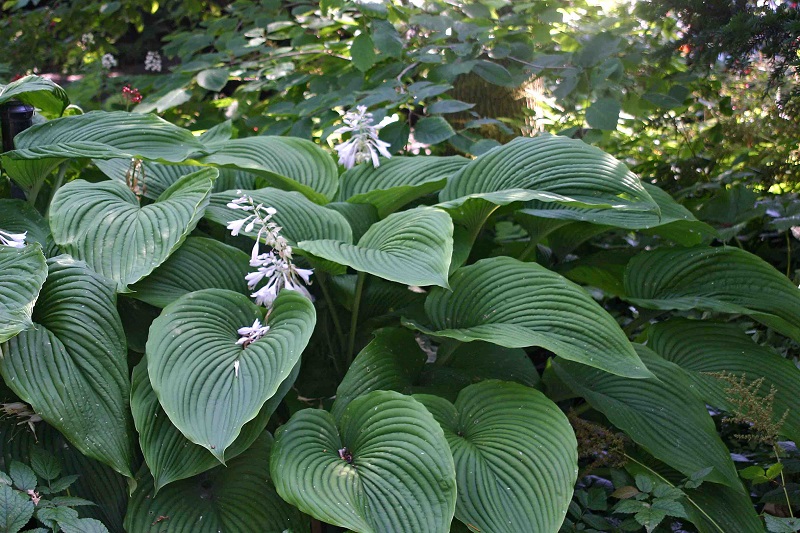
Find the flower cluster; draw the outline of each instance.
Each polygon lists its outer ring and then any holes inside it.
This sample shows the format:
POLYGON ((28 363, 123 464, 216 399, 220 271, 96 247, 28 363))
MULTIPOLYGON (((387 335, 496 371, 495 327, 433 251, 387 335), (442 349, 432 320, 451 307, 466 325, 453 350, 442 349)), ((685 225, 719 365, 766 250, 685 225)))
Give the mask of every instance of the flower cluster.
MULTIPOLYGON (((311 295, 305 285, 310 285, 311 270, 298 268, 293 263, 292 248, 284 237, 280 235, 281 228, 271 218, 277 213, 274 208, 255 203, 252 197, 244 195, 226 204, 229 208, 246 212, 247 217, 230 222, 227 227, 235 237, 242 231, 250 233, 257 229, 256 240, 251 253, 250 266, 257 268, 246 276, 249 288, 256 291, 251 294, 258 305, 271 308, 281 289, 296 291, 311 299, 311 295), (262 254, 261 247, 262 243, 267 245, 270 249, 262 254), (260 289, 254 290, 263 280, 267 281, 260 289)), ((268 326, 262 326, 258 320, 251 327, 245 327, 238 330, 242 338, 236 343, 245 346, 259 339, 267 332, 268 326)))
POLYGON ((85 46, 86 46, 90 45, 95 43, 94 35, 92 33, 86 33, 81 36, 80 42, 85 46))
POLYGON ((137 88, 131 88, 130 85, 125 85, 122 90, 122 94, 124 99, 131 103, 137 104, 142 101, 142 96, 137 88))
POLYGON ((111 53, 107 53, 102 56, 101 60, 101 64, 103 68, 109 70, 117 66, 117 60, 111 53))
POLYGON ((145 70, 150 71, 156 72, 160 72, 162 68, 162 61, 159 52, 155 51, 148 51, 145 60, 145 70))
POLYGON ((23 248, 25 245, 25 240, 27 233, 27 231, 19 234, 7 232, 0 229, 0 245, 12 247, 17 248, 23 248))
POLYGON ((379 139, 378 134, 378 127, 373 125, 373 115, 367 111, 366 106, 357 106, 355 111, 350 111, 343 116, 344 125, 333 132, 339 134, 351 132, 352 136, 349 140, 335 147, 339 157, 339 163, 348 169, 365 161, 371 161, 374 167, 379 167, 379 154, 389 159, 391 155, 386 149, 391 145, 379 139))

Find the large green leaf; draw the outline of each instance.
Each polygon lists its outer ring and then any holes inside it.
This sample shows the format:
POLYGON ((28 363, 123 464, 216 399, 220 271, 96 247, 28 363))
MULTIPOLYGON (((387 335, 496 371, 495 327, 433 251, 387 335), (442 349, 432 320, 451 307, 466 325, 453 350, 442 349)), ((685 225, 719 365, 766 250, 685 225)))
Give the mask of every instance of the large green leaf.
POLYGON ((745 314, 785 335, 800 341, 800 290, 788 279, 759 257, 737 248, 725 247, 695 247, 686 249, 662 249, 642 253, 632 259, 626 269, 624 282, 627 300, 646 308, 687 310, 696 309, 735 314, 745 314))
POLYGON ((216 151, 202 159, 202 163, 243 170, 256 174, 266 179, 270 184, 283 189, 299 191, 316 203, 324 204, 332 199, 338 187, 338 170, 336 164, 329 154, 308 140, 288 137, 261 136, 231 140, 218 145, 216 151))
POLYGON ((797 393, 800 389, 800 371, 791 360, 782 357, 768 348, 755 343, 736 324, 702 321, 676 318, 660 323, 648 329, 648 346, 663 357, 686 370, 700 395, 707 404, 730 411, 732 407, 725 390, 729 384, 707 373, 727 372, 738 377, 744 376, 748 383, 763 377, 766 381, 759 392, 763 395, 769 394, 770 385, 776 388, 774 418, 778 419, 787 412, 781 433, 796 441, 800 441, 800 398, 797 393))
POLYGON ((25 526, 32 516, 35 508, 33 502, 21 492, 14 490, 9 486, 0 482, 0 529, 5 533, 17 533, 25 526))
MULTIPOLYGON (((147 363, 145 358, 134 368, 131 389, 131 408, 135 424, 139 433, 139 441, 144 457, 153 480, 155 494, 168 483, 197 475, 219 465, 219 461, 204 448, 188 441, 170 421, 160 404, 152 388, 147 371, 147 363)), ((268 400, 255 418, 243 426, 242 431, 226 453, 227 460, 237 456, 248 448, 263 431, 270 417, 296 379, 300 366, 299 361, 292 372, 280 386, 276 394, 268 400)))
POLYGON ((227 289, 247 295, 251 292, 244 277, 252 270, 249 264, 250 257, 240 250, 211 239, 199 237, 188 237, 182 245, 162 264, 147 277, 131 286, 132 296, 155 306, 162 308, 187 293, 208 288, 227 289))
POLYGON ((221 289, 207 289, 185 295, 168 306, 152 324, 146 348, 150 381, 163 408, 174 425, 191 441, 209 450, 219 461, 224 462, 226 449, 233 443, 245 424, 257 416, 266 401, 276 394, 281 384, 290 375, 309 339, 316 320, 313 303, 294 291, 281 291, 267 321, 270 329, 264 337, 244 348, 237 344, 239 328, 251 325, 256 318, 263 321, 263 309, 256 306, 244 295, 221 289))
POLYGON ((65 435, 75 447, 85 454, 107 464, 124 475, 132 477, 130 466, 133 456, 132 425, 128 409, 129 385, 125 339, 120 319, 115 306, 116 297, 114 287, 83 264, 65 255, 48 261, 49 273, 33 312, 34 328, 27 329, 3 345, 0 372, 8 385, 22 400, 32 405, 36 412, 65 435))
POLYGON ((376 168, 371 165, 358 165, 342 173, 338 198, 353 203, 367 203, 375 206, 381 218, 385 217, 411 201, 442 188, 448 178, 469 162, 466 158, 455 156, 451 157, 420 156, 416 157, 394 157, 384 161, 376 168))
POLYGON ((433 289, 426 300, 425 307, 430 323, 429 327, 416 326, 431 335, 453 338, 465 342, 481 340, 512 348, 540 346, 563 357, 619 375, 634 378, 643 378, 651 375, 616 322, 583 289, 559 275, 535 263, 524 263, 508 257, 498 257, 483 260, 458 270, 450 279, 451 290, 433 289))
MULTIPOLYGON (((328 239, 340 240, 348 243, 352 242, 352 231, 345 217, 334 211, 314 203, 298 192, 288 192, 273 188, 266 188, 257 190, 232 190, 213 194, 205 215, 206 219, 225 225, 232 221, 243 218, 247 215, 242 211, 228 208, 226 204, 244 195, 252 197, 256 203, 275 208, 277 212, 272 219, 282 228, 281 233, 292 245, 305 240, 328 239)), ((251 232, 242 231, 240 234, 256 237, 258 230, 251 232)))
POLYGON ((567 418, 555 404, 537 390, 515 383, 490 380, 467 387, 461 391, 454 405, 438 396, 420 395, 414 397, 425 404, 443 428, 455 461, 458 490, 456 517, 478 531, 518 533, 523 531, 554 532, 560 528, 570 502, 578 471, 577 441, 567 418))
POLYGON ((60 254, 52 237, 48 223, 32 205, 24 201, 15 199, 0 199, 0 229, 8 232, 17 233, 27 232, 25 243, 39 242, 44 253, 48 258, 60 254))
POLYGON ((435 208, 421 207, 393 214, 375 224, 365 233, 356 245, 334 240, 308 240, 298 243, 298 248, 309 254, 399 283, 418 286, 436 285, 447 288, 447 276, 453 248, 453 224, 448 214, 435 208))
POLYGON ((4 86, 0 86, 0 104, 16 99, 37 108, 44 114, 50 116, 60 116, 69 104, 69 99, 65 91, 58 85, 48 79, 33 75, 29 75, 12 82, 4 86))
POLYGON ((743 490, 727 449, 721 440, 701 398, 695 392, 691 381, 679 367, 663 359, 644 346, 636 346, 639 355, 656 377, 642 380, 633 380, 601 372, 587 366, 556 359, 552 364, 559 377, 594 408, 600 411, 614 424, 654 456, 687 476, 709 467, 714 467, 707 480, 743 490))
POLYGON ((178 248, 203 215, 213 182, 217 175, 216 169, 207 169, 183 177, 160 196, 156 203, 142 207, 133 192, 120 182, 112 181, 97 183, 76 180, 59 189, 50 206, 50 223, 56 243, 73 256, 87 262, 91 268, 116 283, 118 292, 127 292, 129 284, 139 281, 161 264, 178 248))
POLYGON ((29 244, 22 248, 18 248, 0 245, 0 297, 0 343, 8 340, 32 325, 31 316, 34 305, 47 275, 47 264, 39 244, 29 244))
POLYGON ((442 533, 449 531, 456 503, 456 485, 453 459, 442 429, 423 405, 410 397, 391 391, 373 391, 352 401, 337 423, 329 412, 316 409, 306 409, 298 412, 278 431, 271 461, 272 478, 281 497, 317 519, 361 533, 421 532, 442 533))
POLYGON ((125 521, 126 530, 130 533, 152 533, 171 532, 180 533, 255 532, 261 533, 306 532, 310 529, 309 519, 296 509, 282 501, 269 478, 269 465, 273 438, 265 432, 248 450, 231 461, 227 467, 221 466, 198 476, 176 482, 156 492, 152 476, 144 467, 137 477, 138 486, 130 501, 125 521))

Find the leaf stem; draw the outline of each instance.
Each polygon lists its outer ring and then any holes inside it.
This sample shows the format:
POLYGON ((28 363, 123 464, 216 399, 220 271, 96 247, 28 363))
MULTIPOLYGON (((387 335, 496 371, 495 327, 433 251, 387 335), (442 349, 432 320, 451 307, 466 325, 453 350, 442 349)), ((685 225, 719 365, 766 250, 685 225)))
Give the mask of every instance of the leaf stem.
POLYGON ((538 239, 531 238, 529 242, 518 258, 519 261, 525 261, 529 257, 532 252, 535 259, 533 259, 535 263, 536 259, 536 252, 538 243, 538 239))
POLYGON ((787 255, 787 260, 786 275, 791 281, 791 260, 792 252, 791 245, 790 230, 785 233, 786 237, 787 255))
POLYGON ((45 216, 46 218, 49 212, 50 206, 57 191, 62 186, 68 165, 67 160, 59 166, 58 173, 52 187, 47 206, 45 209, 45 216))
POLYGON ((348 369, 354 357, 356 330, 358 323, 360 304, 364 285, 367 273, 359 271, 354 296, 348 343, 348 348, 346 352, 346 362, 348 369))
POLYGON ((318 281, 329 310, 339 340, 340 350, 344 350, 345 346, 345 337, 339 317, 335 310, 334 303, 327 286, 327 277, 325 273, 319 272, 317 275, 317 281, 318 281))
MULTIPOLYGON (((795 518, 793 513, 792 508, 791 502, 786 487, 785 477, 784 476, 783 470, 781 467, 780 474, 782 487, 785 497, 787 504, 788 510, 791 518, 795 518)), ((773 451, 775 455, 777 461, 780 465, 781 461, 778 453, 777 446, 773 446, 773 451)))
POLYGON ((453 354, 462 343, 463 342, 453 339, 446 339, 441 344, 436 354, 435 364, 438 366, 445 366, 447 362, 451 359, 453 354))

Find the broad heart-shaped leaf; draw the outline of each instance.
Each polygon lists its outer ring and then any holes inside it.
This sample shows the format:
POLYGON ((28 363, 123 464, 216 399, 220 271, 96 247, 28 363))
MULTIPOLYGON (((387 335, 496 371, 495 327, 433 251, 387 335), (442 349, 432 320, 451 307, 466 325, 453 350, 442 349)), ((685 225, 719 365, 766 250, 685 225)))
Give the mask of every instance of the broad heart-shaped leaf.
POLYGON ((333 198, 338 186, 338 170, 336 164, 329 154, 313 143, 305 139, 269 136, 261 136, 231 140, 217 146, 216 151, 200 160, 201 162, 217 166, 244 170, 258 175, 266 179, 270 184, 283 189, 299 191, 316 203, 325 204, 333 198))
POLYGON ((578 471, 577 441, 567 418, 557 406, 539 391, 516 383, 489 380, 469 386, 461 391, 454 405, 438 396, 420 395, 414 396, 428 408, 443 428, 455 460, 458 497, 455 514, 458 519, 480 531, 516 533, 524 531, 555 532, 561 526, 571 499, 578 471))
MULTIPOLYGON (((273 188, 265 188, 256 190, 232 190, 213 194, 205 214, 205 218, 214 222, 225 225, 232 221, 241 219, 249 214, 243 211, 227 208, 228 203, 244 195, 252 197, 255 202, 270 207, 274 207, 277 211, 272 220, 282 227, 281 234, 293 245, 303 240, 330 239, 340 240, 348 243, 352 242, 352 231, 346 218, 337 212, 314 203, 298 192, 289 192, 273 188)), ((255 238, 258 229, 252 232, 240 232, 255 238)))
POLYGON ((32 324, 31 317, 34 305, 47 275, 47 264, 39 244, 29 244, 22 248, 17 248, 0 245, 0 297, 0 343, 7 341, 32 324))
POLYGON ((451 290, 433 289, 426 300, 425 309, 431 325, 426 327, 414 326, 430 335, 453 338, 465 342, 481 340, 511 348, 540 346, 563 357, 619 375, 634 378, 644 378, 652 376, 638 356, 617 323, 579 286, 535 263, 524 263, 508 257, 496 257, 482 260, 456 271, 450 279, 451 290))
MULTIPOLYGON (((131 393, 131 408, 136 426, 139 433, 139 442, 147 465, 153 479, 155 493, 169 483, 197 475, 219 465, 219 461, 204 448, 190 442, 172 424, 159 403, 148 378, 146 357, 133 370, 131 393)), ((300 369, 299 361, 291 373, 280 386, 276 394, 266 402, 255 418, 243 426, 242 431, 226 453, 226 460, 237 456, 248 448, 264 430, 270 417, 293 384, 300 369)))
POLYGON ((642 253, 632 259, 626 268, 624 284, 627 300, 646 308, 687 310, 696 309, 735 314, 745 314, 787 336, 800 341, 800 290, 787 278, 759 257, 737 248, 725 247, 695 247, 686 249, 662 249, 642 253))
POLYGON ((800 372, 790 359, 782 357, 768 348, 755 343, 735 324, 673 318, 648 328, 648 346, 661 356, 686 370, 701 397, 708 404, 721 409, 732 411, 726 389, 730 384, 707 374, 712 373, 727 372, 738 377, 745 376, 748 383, 763 377, 765 381, 758 394, 767 395, 772 384, 776 389, 773 417, 778 420, 786 411, 788 413, 780 432, 793 440, 800 443, 800 397, 797 393, 800 389, 800 372))
POLYGON ((126 532, 135 533, 153 533, 170 532, 195 533, 240 532, 279 533, 287 531, 306 532, 310 530, 309 518, 279 498, 269 477, 269 465, 273 438, 267 433, 263 433, 248 450, 229 462, 227 467, 221 466, 200 475, 173 483, 156 492, 152 477, 144 466, 137 476, 138 486, 130 501, 125 521, 126 532))
POLYGON ((440 207, 448 209, 460 221, 470 226, 484 219, 498 206, 515 202, 535 200, 585 208, 617 209, 658 213, 658 206, 643 187, 639 179, 622 163, 604 152, 581 141, 548 135, 531 138, 518 138, 506 145, 489 151, 472 161, 451 178, 439 195, 440 207))
POLYGON ((381 218, 385 217, 413 200, 441 189, 448 178, 468 163, 468 159, 459 156, 447 157, 425 156, 415 157, 395 157, 382 161, 380 166, 376 168, 368 164, 356 166, 346 171, 340 178, 340 187, 337 198, 353 203, 367 203, 375 206, 381 218))
POLYGON ((29 75, 0 87, 0 105, 13 99, 18 100, 37 108, 44 114, 50 116, 60 116, 69 104, 69 99, 65 91, 58 85, 48 79, 33 75, 29 75))
POLYGON ((138 198, 126 186, 116 181, 94 183, 78 180, 68 183, 57 191, 50 206, 50 223, 56 243, 68 253, 84 261, 97 272, 116 283, 118 292, 127 292, 129 284, 139 281, 161 264, 178 248, 203 215, 213 182, 217 175, 217 169, 205 169, 182 178, 160 196, 156 203, 140 207, 138 198))
POLYGON ((147 303, 162 308, 187 293, 208 288, 226 289, 248 295, 250 294, 245 277, 252 269, 249 265, 249 256, 240 250, 211 239, 199 237, 188 237, 180 247, 162 264, 147 277, 131 286, 132 296, 147 303))
POLYGON ((278 493, 283 499, 319 520, 361 533, 423 532, 442 533, 449 531, 456 503, 456 483, 453 459, 442 429, 423 405, 410 397, 391 391, 373 391, 352 401, 337 423, 329 412, 316 409, 306 409, 298 412, 277 431, 270 469, 278 493))
POLYGON ((371 227, 355 245, 333 240, 308 240, 298 243, 298 248, 311 255, 353 268, 394 282, 418 286, 436 285, 442 287, 448 287, 447 276, 453 249, 453 224, 448 214, 440 210, 427 207, 420 207, 391 215, 371 227))
POLYGON ((721 440, 701 398, 696 393, 691 381, 680 367, 665 360, 644 346, 637 346, 638 354, 658 379, 633 380, 601 372, 584 365, 557 359, 552 363, 557 375, 594 408, 600 411, 615 425, 651 454, 687 476, 709 467, 714 467, 707 480, 743 490, 727 449, 721 440))
POLYGON ((107 464, 122 474, 132 478, 130 464, 133 457, 132 424, 128 410, 129 384, 125 338, 116 306, 115 288, 85 265, 67 256, 60 256, 48 261, 49 273, 33 312, 34 327, 22 332, 1 347, 0 372, 8 386, 48 422, 62 432, 76 448, 85 454, 107 464))
POLYGON ((48 223, 32 205, 24 201, 15 199, 0 199, 0 229, 7 232, 18 233, 27 232, 25 243, 39 242, 46 257, 51 257, 60 254, 52 237, 48 223))
POLYGON ((221 462, 225 462, 225 452, 240 433, 242 426, 257 416, 266 401, 276 394, 281 384, 289 376, 308 342, 316 320, 314 305, 307 299, 294 291, 281 291, 267 321, 270 328, 266 336, 244 348, 237 344, 239 328, 251 325, 256 318, 263 321, 263 309, 254 305, 245 295, 222 289, 207 289, 187 294, 166 307, 152 325, 146 347, 150 380, 159 401, 172 422, 188 440, 207 449, 221 462), (238 360, 238 371, 234 366, 238 360))
POLYGON ((10 486, 0 483, 0 529, 5 533, 17 533, 25 526, 32 516, 35 508, 33 502, 21 492, 13 490, 10 486))

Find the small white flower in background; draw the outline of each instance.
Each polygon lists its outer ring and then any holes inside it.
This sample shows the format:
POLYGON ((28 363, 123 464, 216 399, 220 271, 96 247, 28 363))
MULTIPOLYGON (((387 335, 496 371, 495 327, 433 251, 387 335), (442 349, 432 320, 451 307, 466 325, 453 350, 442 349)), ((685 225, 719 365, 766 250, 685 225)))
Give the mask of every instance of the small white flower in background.
POLYGON ((101 63, 102 67, 108 70, 117 66, 117 60, 112 54, 108 53, 103 55, 101 59, 101 63))
POLYGON ((87 45, 94 44, 94 37, 92 33, 86 33, 82 35, 80 40, 82 44, 87 45))
POLYGON ((145 60, 145 70, 150 71, 156 72, 160 72, 162 68, 162 63, 160 54, 156 51, 148 51, 145 60))
POLYGON ((27 231, 19 234, 12 233, 0 230, 0 245, 8 246, 16 248, 22 248, 25 246, 25 242, 27 231))
MULTIPOLYGON (((250 265, 257 269, 245 276, 249 288, 256 291, 251 294, 257 304, 268 308, 267 317, 276 298, 281 290, 285 289, 299 292, 311 300, 312 296, 305 286, 311 283, 312 270, 298 268, 293 264, 292 249, 287 240, 279 234, 282 228, 271 219, 277 212, 275 208, 255 203, 252 197, 244 195, 227 203, 227 208, 245 212, 245 217, 228 223, 227 227, 235 237, 242 231, 249 233, 257 229, 256 240, 251 253, 250 265), (268 252, 261 253, 262 242, 271 248, 268 252), (266 283, 260 289, 254 290, 265 279, 266 283)), ((255 342, 268 332, 269 326, 262 326, 257 319, 251 327, 243 327, 237 331, 241 337, 237 343, 245 348, 251 343, 255 342)), ((235 373, 238 378, 238 359, 234 364, 235 373)))
POLYGON ((365 161, 371 161, 374 167, 379 167, 379 154, 390 159, 391 155, 386 149, 391 145, 379 139, 377 126, 373 125, 373 115, 367 111, 367 106, 357 106, 355 111, 348 111, 343 118, 344 125, 333 132, 339 134, 351 132, 352 136, 349 140, 335 147, 339 157, 339 163, 348 169, 365 161))

